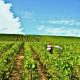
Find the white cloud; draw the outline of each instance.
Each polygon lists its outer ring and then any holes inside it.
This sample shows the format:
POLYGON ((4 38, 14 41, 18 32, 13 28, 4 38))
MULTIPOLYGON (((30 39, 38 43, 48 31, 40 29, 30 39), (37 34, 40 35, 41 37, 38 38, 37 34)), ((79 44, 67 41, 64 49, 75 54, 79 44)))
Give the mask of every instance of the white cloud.
MULTIPOLYGON (((46 27, 45 24, 43 29, 42 30, 42 26, 41 24, 41 29, 39 30, 38 28, 38 31, 44 34, 50 35, 63 36, 73 36, 80 37, 80 30, 76 28, 77 29, 73 28, 69 28, 61 27, 56 27, 58 28, 54 27, 53 28, 51 27, 46 27)), ((39 28, 40 28, 40 27, 39 26, 39 28)))
POLYGON ((71 19, 63 19, 61 20, 49 20, 48 23, 53 24, 61 24, 73 26, 73 25, 80 26, 80 21, 75 20, 71 19))
POLYGON ((23 28, 21 28, 21 24, 18 17, 16 19, 13 14, 10 10, 12 5, 11 3, 6 3, 2 0, 0 0, 0 33, 14 34, 23 34, 23 31, 22 33, 23 28))
POLYGON ((51 35, 62 36, 73 36, 80 37, 80 21, 79 20, 69 19, 60 19, 62 20, 58 19, 59 20, 53 19, 55 20, 49 20, 45 23, 44 24, 44 25, 39 26, 38 31, 43 34, 51 35), (58 24, 58 25, 57 26, 57 24, 58 24))

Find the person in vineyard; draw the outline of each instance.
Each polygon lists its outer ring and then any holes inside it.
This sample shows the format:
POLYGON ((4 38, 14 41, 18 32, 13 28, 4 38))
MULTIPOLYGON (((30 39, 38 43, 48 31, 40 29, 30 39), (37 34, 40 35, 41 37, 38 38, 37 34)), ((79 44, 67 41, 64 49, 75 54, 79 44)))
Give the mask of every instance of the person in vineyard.
POLYGON ((59 52, 57 53, 61 53, 63 48, 60 46, 59 45, 53 46, 52 45, 50 42, 47 46, 47 51, 51 53, 52 54, 53 49, 56 48, 57 48, 59 52))
POLYGON ((51 43, 50 42, 47 46, 47 51, 51 53, 52 55, 53 47, 51 43))

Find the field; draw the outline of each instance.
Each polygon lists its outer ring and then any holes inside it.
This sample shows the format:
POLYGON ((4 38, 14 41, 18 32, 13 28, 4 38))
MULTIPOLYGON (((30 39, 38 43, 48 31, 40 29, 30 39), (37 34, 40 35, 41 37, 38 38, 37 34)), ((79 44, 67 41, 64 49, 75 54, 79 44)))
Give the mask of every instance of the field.
POLYGON ((0 36, 0 80, 80 80, 80 38, 76 37, 72 37, 50 36, 32 35, 14 35, 8 34, 10 35, 2 34, 0 36), (51 55, 46 49, 46 45, 47 47, 48 43, 51 43, 53 47, 54 46, 58 45, 62 47, 62 48, 61 52, 59 49, 55 48, 53 50, 51 55))

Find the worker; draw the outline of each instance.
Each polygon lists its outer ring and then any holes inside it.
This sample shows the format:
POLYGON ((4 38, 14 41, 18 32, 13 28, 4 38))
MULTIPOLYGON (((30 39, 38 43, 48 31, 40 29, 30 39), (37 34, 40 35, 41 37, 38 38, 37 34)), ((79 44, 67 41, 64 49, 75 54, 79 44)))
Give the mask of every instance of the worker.
POLYGON ((52 54, 53 49, 56 48, 58 49, 59 53, 61 53, 63 48, 62 47, 58 45, 56 46, 52 46, 50 42, 47 46, 47 51, 51 53, 52 54))
POLYGON ((51 53, 52 54, 53 47, 52 46, 50 42, 47 46, 47 51, 51 53))

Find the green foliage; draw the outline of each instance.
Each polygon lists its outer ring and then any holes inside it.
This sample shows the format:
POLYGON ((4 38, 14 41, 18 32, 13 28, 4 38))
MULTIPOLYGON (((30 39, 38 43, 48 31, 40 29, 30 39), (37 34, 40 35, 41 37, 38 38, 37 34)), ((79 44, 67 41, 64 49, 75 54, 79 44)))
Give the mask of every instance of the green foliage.
POLYGON ((9 49, 11 50, 9 50, 2 55, 0 59, 0 80, 4 80, 9 79, 10 70, 13 68, 14 64, 14 56, 17 54, 19 50, 19 45, 20 47, 21 43, 16 43, 12 46, 13 47, 9 49))
POLYGON ((36 73, 35 68, 36 70, 36 63, 32 56, 32 53, 28 43, 25 43, 24 46, 24 57, 25 55, 24 62, 24 67, 23 80, 30 80, 31 79, 31 75, 32 75, 32 79, 34 80, 34 78, 37 78, 35 80, 37 80, 38 76, 36 73))
POLYGON ((63 49, 63 50, 60 54, 59 51, 57 49, 53 49, 53 53, 51 54, 48 52, 47 51, 45 47, 48 43, 49 42, 46 42, 42 43, 44 42, 32 43, 34 42, 30 43, 30 44, 36 52, 36 53, 39 57, 41 62, 43 65, 44 66, 46 67, 47 71, 51 77, 50 79, 53 80, 70 80, 70 79, 75 77, 79 79, 80 79, 79 73, 80 75, 79 71, 80 67, 74 68, 78 65, 80 65, 80 53, 79 48, 80 50, 80 46, 79 42, 75 41, 70 42, 66 40, 64 42, 60 42, 60 41, 55 43, 55 42, 56 41, 52 42, 53 47, 55 45, 60 45, 63 49), (75 73, 75 75, 73 74, 75 73), (75 69, 75 72, 74 71, 75 69))
MULTIPOLYGON (((30 35, 26 36, 20 35, 22 36, 16 35, 7 35, 1 36, 0 34, 0 40, 3 41, 22 41, 26 42, 24 44, 24 66, 23 79, 21 80, 30 80, 32 74, 32 78, 35 80, 39 79, 38 78, 38 76, 35 70, 36 68, 37 62, 33 59, 32 52, 29 46, 32 46, 36 53, 40 59, 40 61, 45 68, 47 72, 49 75, 49 80, 80 80, 80 38, 71 37, 73 38, 67 37, 59 37, 53 36, 55 37, 51 36, 44 36, 30 35), (47 52, 46 47, 49 42, 51 42, 53 46, 56 45, 58 45, 62 47, 63 48, 62 52, 59 52, 59 50, 55 48, 54 48, 52 52, 54 53, 50 54, 51 53, 47 52)), ((17 54, 19 50, 19 46, 21 45, 21 42, 10 42, 12 43, 6 42, 0 42, 0 80, 5 80, 9 78, 10 71, 12 70, 15 64, 14 62, 14 58, 16 54, 17 54)))

